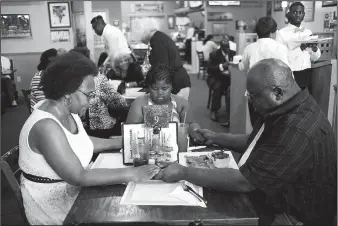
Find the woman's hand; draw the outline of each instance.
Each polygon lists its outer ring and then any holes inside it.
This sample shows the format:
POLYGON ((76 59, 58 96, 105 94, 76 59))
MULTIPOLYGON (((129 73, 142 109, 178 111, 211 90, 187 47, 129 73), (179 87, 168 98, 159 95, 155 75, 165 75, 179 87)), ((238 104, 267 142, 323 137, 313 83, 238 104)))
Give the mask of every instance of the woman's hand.
POLYGON ((140 181, 144 181, 152 179, 154 177, 160 172, 161 168, 156 165, 141 165, 143 166, 136 167, 134 168, 133 177, 133 181, 140 182, 140 181))
POLYGON ((200 126, 198 123, 192 123, 191 125, 190 123, 189 130, 189 134, 191 138, 192 138, 195 143, 199 144, 203 144, 204 142, 204 137, 197 131, 202 128, 200 126))

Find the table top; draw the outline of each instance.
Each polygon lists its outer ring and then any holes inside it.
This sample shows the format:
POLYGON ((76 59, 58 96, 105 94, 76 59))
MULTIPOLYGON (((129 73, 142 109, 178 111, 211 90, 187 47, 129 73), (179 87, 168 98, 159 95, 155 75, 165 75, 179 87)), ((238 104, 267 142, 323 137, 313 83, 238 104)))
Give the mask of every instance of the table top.
POLYGON ((115 224, 127 223, 134 224, 137 222, 141 222, 147 225, 162 223, 169 223, 172 225, 186 225, 197 220, 201 220, 204 225, 212 224, 225 225, 243 224, 248 225, 258 225, 258 217, 247 195, 243 193, 227 192, 221 192, 204 188, 203 193, 204 198, 208 201, 208 207, 204 208, 192 206, 148 206, 120 205, 120 202, 127 185, 113 185, 111 186, 91 187, 83 188, 77 198, 66 218, 63 224, 98 223, 104 223, 115 224))

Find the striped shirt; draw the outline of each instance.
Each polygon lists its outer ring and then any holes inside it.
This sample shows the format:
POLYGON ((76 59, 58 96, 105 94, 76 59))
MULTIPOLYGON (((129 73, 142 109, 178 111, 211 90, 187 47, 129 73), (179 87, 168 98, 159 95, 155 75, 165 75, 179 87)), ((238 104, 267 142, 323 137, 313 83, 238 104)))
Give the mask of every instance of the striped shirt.
POLYGON ((255 146, 245 164, 240 167, 240 170, 243 175, 256 189, 264 194, 264 199, 259 201, 259 205, 266 204, 267 210, 271 213, 272 209, 291 214, 306 225, 326 225, 320 223, 336 215, 337 193, 337 145, 332 128, 328 120, 316 102, 306 89, 304 90, 275 110, 267 115, 264 119, 258 120, 248 140, 249 145, 261 127, 264 122, 264 131, 255 146))
POLYGON ((41 78, 43 71, 40 71, 36 73, 32 79, 31 84, 31 96, 30 100, 31 110, 32 112, 34 109, 34 105, 40 101, 46 99, 46 98, 43 91, 42 92, 42 87, 40 86, 41 78))

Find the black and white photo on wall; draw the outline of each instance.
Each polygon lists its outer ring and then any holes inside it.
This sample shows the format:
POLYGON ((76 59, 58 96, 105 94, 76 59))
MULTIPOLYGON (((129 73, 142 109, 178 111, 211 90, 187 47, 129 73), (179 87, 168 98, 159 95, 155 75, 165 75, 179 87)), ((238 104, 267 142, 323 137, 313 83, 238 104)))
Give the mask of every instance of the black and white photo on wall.
POLYGON ((274 11, 283 11, 282 2, 283 1, 274 1, 274 11))
POLYGON ((272 1, 267 1, 267 16, 271 16, 272 14, 272 1))
POLYGON ((28 14, 1 14, 1 39, 10 38, 31 38, 32 36, 30 20, 30 15, 28 14))
POLYGON ((48 2, 48 10, 49 14, 50 28, 62 28, 71 27, 70 10, 69 2, 48 2))

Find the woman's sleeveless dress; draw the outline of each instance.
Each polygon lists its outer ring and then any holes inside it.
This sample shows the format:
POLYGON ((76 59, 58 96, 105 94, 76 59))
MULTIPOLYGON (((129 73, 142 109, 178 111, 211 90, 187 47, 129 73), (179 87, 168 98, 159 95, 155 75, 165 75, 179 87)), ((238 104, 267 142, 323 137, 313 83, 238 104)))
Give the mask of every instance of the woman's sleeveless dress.
MULTIPOLYGON (((171 95, 171 102, 173 107, 172 108, 173 113, 172 116, 171 121, 175 122, 180 123, 181 119, 180 121, 180 116, 177 111, 177 103, 171 95)), ((156 105, 151 99, 149 93, 148 96, 148 105, 156 105)))
MULTIPOLYGON (((28 180, 23 176, 21 174, 21 191, 27 219, 31 225, 58 225, 62 224, 73 204, 81 188, 76 186, 70 185, 65 182, 49 183, 38 183, 28 180)), ((83 167, 87 169, 93 154, 93 144, 84 129, 82 125, 80 117, 76 114, 72 114, 78 129, 78 134, 73 134, 63 127, 56 117, 49 113, 38 109, 38 105, 22 128, 19 139, 19 165, 23 172, 36 176, 45 177, 52 179, 61 179, 47 163, 43 155, 33 152, 29 146, 28 139, 30 131, 34 124, 43 119, 49 118, 55 120, 62 128, 72 149, 79 159, 83 167)), ((42 101, 36 105, 42 104, 42 101)))

